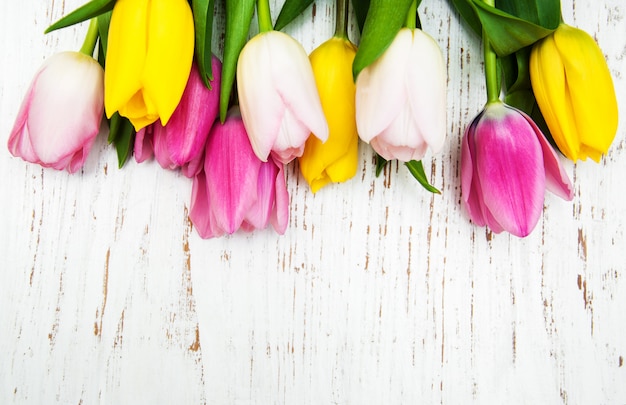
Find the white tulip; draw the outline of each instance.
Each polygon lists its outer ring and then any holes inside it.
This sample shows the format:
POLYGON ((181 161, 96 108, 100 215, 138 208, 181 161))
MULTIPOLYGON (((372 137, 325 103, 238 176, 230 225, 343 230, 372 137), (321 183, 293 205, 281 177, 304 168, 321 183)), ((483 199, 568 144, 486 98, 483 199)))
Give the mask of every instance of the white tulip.
POLYGON ((421 160, 429 146, 434 153, 440 151, 445 140, 446 124, 446 69, 441 51, 434 39, 419 29, 402 28, 389 47, 380 58, 360 72, 356 84, 356 119, 359 136, 364 142, 369 143, 377 153, 387 160, 396 159, 402 161, 421 160))
POLYGON ((246 44, 239 56, 237 68, 237 82, 239 102, 242 118, 255 154, 263 161, 267 161, 270 153, 282 163, 286 163, 303 154, 305 141, 311 133, 324 142, 328 136, 328 126, 322 108, 308 56, 302 46, 290 36, 278 31, 267 31, 257 35, 246 44))

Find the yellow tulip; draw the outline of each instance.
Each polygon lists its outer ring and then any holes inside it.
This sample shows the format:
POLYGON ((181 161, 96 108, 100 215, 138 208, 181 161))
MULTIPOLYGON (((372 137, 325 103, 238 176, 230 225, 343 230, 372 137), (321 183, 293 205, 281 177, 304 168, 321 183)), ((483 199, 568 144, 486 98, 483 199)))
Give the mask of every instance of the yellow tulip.
POLYGON ((160 118, 162 125, 166 124, 176 108, 182 96, 190 72, 194 47, 194 29, 192 12, 187 0, 118 0, 114 6, 109 29, 104 81, 105 85, 104 103, 107 116, 111 117, 116 111, 130 120, 137 131, 160 118))
POLYGON ((327 141, 323 143, 316 137, 312 136, 307 139, 303 155, 299 158, 300 170, 314 193, 324 186, 331 182, 342 182, 348 180, 356 174, 358 163, 358 139, 355 116, 355 86, 352 74, 352 65, 356 52, 356 46, 346 39, 338 37, 333 37, 314 50, 309 57, 311 63, 324 114, 328 122, 329 134, 327 141))
POLYGON ((537 102, 558 147, 565 156, 574 161, 579 159, 584 160, 588 157, 598 162, 603 154, 607 152, 616 134, 618 119, 617 102, 614 87, 607 64, 601 51, 593 38, 583 31, 562 23, 555 32, 534 45, 531 53, 530 68, 532 86, 537 102))

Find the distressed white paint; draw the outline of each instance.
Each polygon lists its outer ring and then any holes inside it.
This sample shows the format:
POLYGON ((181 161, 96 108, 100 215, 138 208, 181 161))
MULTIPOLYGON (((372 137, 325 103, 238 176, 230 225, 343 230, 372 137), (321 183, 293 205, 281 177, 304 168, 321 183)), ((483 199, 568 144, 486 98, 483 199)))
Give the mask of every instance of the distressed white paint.
MULTIPOLYGON (((162 170, 154 162, 117 169, 115 154, 101 135, 82 173, 71 175, 24 163, 1 148, 0 253, 0 403, 136 404, 149 403, 267 404, 525 403, 626 404, 626 291, 624 174, 626 170, 625 131, 622 123, 612 150, 601 163, 565 164, 576 188, 573 203, 547 195, 544 214, 534 233, 523 241, 505 234, 495 235, 473 226, 460 207, 459 158, 462 129, 482 107, 484 92, 479 44, 461 25, 445 1, 425 0, 421 7, 423 26, 441 44, 449 66, 449 139, 443 152, 432 159, 432 182, 444 192, 440 197, 427 194, 397 164, 375 179, 370 148, 362 145, 359 174, 352 181, 311 194, 294 164, 287 168, 291 221, 284 237, 265 231, 210 240, 200 240, 187 219, 191 184, 179 174, 162 170)), ((80 4, 81 0, 0 2, 0 138, 4 146, 22 97, 37 66, 55 51, 79 48, 85 25, 43 36, 43 28, 80 4)), ((564 19, 587 30, 601 43, 615 81, 624 122, 626 97, 626 8, 621 0, 563 0, 564 19)), ((314 15, 310 8, 289 30, 309 51, 333 33, 331 0, 318 0, 314 15)))

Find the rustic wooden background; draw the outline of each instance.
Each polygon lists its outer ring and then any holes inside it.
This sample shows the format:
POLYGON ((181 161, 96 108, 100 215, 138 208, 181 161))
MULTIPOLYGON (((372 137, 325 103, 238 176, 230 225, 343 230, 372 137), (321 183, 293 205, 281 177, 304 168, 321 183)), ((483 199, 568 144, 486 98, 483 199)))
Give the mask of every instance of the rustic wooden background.
MULTIPOLYGON (((293 163, 287 169, 291 222, 284 237, 267 230, 210 240, 200 240, 188 219, 191 182, 178 173, 163 170, 154 162, 117 169, 115 153, 100 135, 83 171, 74 176, 26 163, 0 148, 0 229, 0 403, 127 404, 147 403, 272 404, 528 403, 626 404, 626 264, 625 205, 626 7, 622 0, 563 0, 563 19, 590 32, 603 47, 622 106, 620 128, 611 151, 601 162, 565 163, 576 190, 572 203, 547 194, 543 216, 533 234, 524 240, 473 226, 460 206, 460 141, 464 128, 484 104, 480 46, 445 1, 426 0, 420 8, 424 27, 442 46, 448 69, 448 140, 442 154, 425 159, 432 183, 444 192, 439 197, 427 193, 395 163, 379 178, 374 177, 371 148, 361 146, 359 172, 353 180, 312 194, 293 163)), ((30 78, 44 59, 57 51, 80 48, 86 25, 43 36, 44 27, 80 5, 82 0, 0 2, 0 138, 4 146, 30 78)), ((333 1, 321 0, 287 29, 309 51, 333 34, 333 1)), ((217 30, 223 29, 223 12, 219 11, 217 30)), ((282 0, 272 1, 275 18, 282 0)))

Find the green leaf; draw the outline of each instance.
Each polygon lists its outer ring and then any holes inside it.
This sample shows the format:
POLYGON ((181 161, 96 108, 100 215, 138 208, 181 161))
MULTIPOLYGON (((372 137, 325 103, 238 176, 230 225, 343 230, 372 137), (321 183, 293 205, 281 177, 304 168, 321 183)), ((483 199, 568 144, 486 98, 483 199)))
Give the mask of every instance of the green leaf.
POLYGON ((98 50, 97 59, 99 64, 104 68, 105 66, 107 46, 108 46, 108 31, 110 23, 110 19, 112 12, 110 11, 97 16, 99 42, 98 40, 98 50))
POLYGON ((104 55, 106 55, 108 44, 108 34, 112 11, 107 12, 99 15, 97 18, 99 32, 99 36, 100 42, 104 55))
POLYGON ((370 0, 352 0, 352 5, 356 15, 357 22, 359 29, 360 34, 363 30, 364 24, 366 19, 370 4, 370 0))
POLYGON ((441 194, 439 190, 430 184, 426 176, 421 160, 419 161, 411 160, 413 161, 405 162, 405 166, 409 169, 409 171, 418 182, 428 191, 432 193, 441 194))
POLYGON ((46 29, 45 32, 46 33, 73 25, 90 19, 96 17, 113 9, 116 0, 93 0, 85 4, 59 20, 46 29))
POLYGON ((291 22, 305 10, 309 5, 313 3, 313 0, 286 0, 282 7, 274 27, 275 30, 280 30, 287 26, 291 22))
POLYGON ((479 37, 482 37, 482 24, 470 0, 450 0, 461 17, 479 37))
POLYGON ((222 67, 222 81, 220 91, 220 120, 224 122, 229 105, 231 94, 236 72, 238 58, 240 53, 246 42, 254 10, 255 0, 226 0, 226 23, 224 49, 224 59, 222 67))
POLYGON ((375 176, 378 177, 388 162, 388 161, 378 154, 376 154, 376 165, 375 176))
POLYGON ((515 0, 498 0, 498 8, 505 12, 522 19, 549 29, 556 29, 560 23, 561 19, 561 7, 560 0, 527 0, 523 1, 515 0))
POLYGON ((199 71, 204 83, 208 89, 212 88, 209 82, 213 80, 212 69, 212 37, 214 9, 214 0, 192 0, 192 6, 194 23, 195 37, 195 53, 199 71))
POLYGON ((110 120, 110 125, 108 142, 114 144, 118 158, 118 167, 122 168, 132 153, 131 152, 134 146, 135 132, 134 128, 128 119, 121 116, 116 112, 113 115, 110 120))
POLYGON ((381 56, 391 43, 406 20, 407 14, 413 0, 397 0, 393 1, 385 0, 371 0, 370 6, 367 15, 362 32, 361 41, 356 54, 353 64, 353 76, 355 81, 362 69, 368 66, 381 56))
POLYGON ((520 49, 530 45, 552 33, 554 29, 546 28, 514 16, 510 14, 487 5, 480 0, 471 0, 478 17, 482 24, 483 28, 487 34, 494 50, 500 57, 508 55, 515 52, 520 49))

